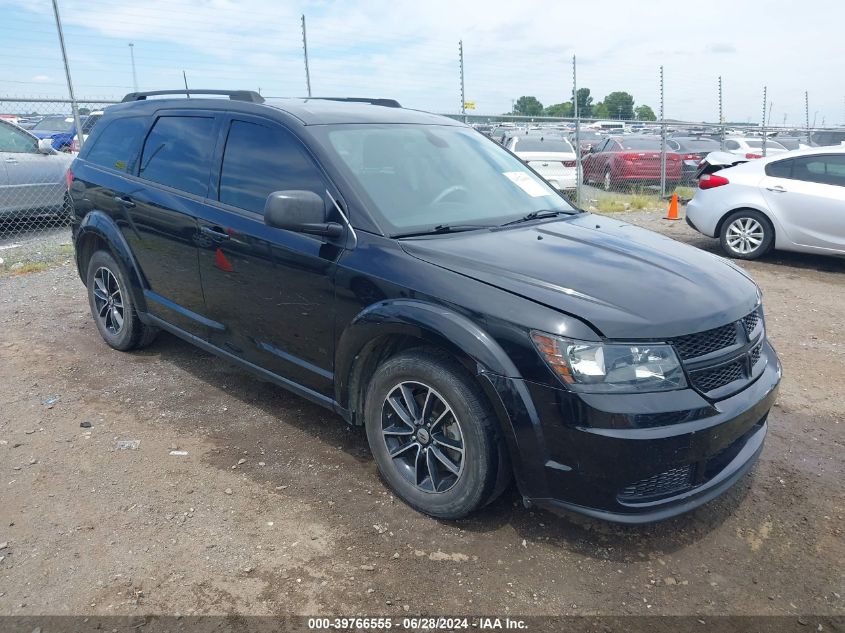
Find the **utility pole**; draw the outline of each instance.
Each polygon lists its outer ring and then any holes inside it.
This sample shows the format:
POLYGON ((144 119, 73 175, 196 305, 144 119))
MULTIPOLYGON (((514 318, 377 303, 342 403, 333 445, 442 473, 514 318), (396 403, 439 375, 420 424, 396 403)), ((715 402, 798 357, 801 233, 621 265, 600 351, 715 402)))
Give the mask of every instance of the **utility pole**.
POLYGON ((302 38, 304 55, 305 70, 307 91, 308 97, 312 97, 310 77, 309 61, 307 45, 306 22, 304 14, 302 14, 301 19, 302 38))
POLYGON ((577 70, 576 55, 573 54, 572 62, 573 100, 573 112, 575 119, 575 141, 576 163, 576 206, 580 208, 581 204, 582 175, 583 177, 580 138, 580 123, 577 93, 577 70))
POLYGON ((80 149, 83 145, 84 139, 78 107, 73 88, 72 80, 67 55, 63 31, 57 0, 52 0, 52 4, 54 12, 59 40, 67 82, 72 111, 80 149))
POLYGON ((459 58, 460 80, 461 111, 463 122, 467 123, 466 110, 465 90, 464 75, 464 60, 462 40, 459 40, 459 58))
POLYGON ((134 44, 130 41, 128 45, 130 51, 131 63, 133 82, 133 91, 138 93, 138 86, 134 53, 134 44))
POLYGON ((660 97, 659 101, 660 105, 661 137, 661 176, 660 181, 661 197, 665 197, 666 193, 666 151, 667 129, 665 121, 664 98, 664 67, 661 65, 659 69, 659 83, 660 97))

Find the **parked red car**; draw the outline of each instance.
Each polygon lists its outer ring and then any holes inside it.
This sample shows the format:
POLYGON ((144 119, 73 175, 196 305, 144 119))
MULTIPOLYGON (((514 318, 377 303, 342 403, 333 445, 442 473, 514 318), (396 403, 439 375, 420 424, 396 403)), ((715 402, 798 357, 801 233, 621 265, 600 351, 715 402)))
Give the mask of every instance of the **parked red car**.
MULTIPOLYGON (((585 181, 589 183, 600 183, 607 192, 624 184, 659 184, 661 179, 661 141, 659 137, 651 136, 613 136, 596 146, 583 159, 583 172, 585 181)), ((667 150, 666 159, 666 183, 673 187, 682 179, 682 155, 667 150)))

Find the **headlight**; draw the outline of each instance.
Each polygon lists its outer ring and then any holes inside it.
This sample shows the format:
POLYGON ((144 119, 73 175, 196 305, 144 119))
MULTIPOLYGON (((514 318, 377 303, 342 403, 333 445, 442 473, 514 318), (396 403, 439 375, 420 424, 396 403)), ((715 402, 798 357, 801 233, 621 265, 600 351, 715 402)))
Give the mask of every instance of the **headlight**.
POLYGON ((621 393, 663 391, 683 388, 687 385, 683 370, 674 349, 667 344, 606 344, 572 340, 539 332, 532 332, 531 337, 538 351, 555 374, 568 386, 576 391, 600 393, 621 393))

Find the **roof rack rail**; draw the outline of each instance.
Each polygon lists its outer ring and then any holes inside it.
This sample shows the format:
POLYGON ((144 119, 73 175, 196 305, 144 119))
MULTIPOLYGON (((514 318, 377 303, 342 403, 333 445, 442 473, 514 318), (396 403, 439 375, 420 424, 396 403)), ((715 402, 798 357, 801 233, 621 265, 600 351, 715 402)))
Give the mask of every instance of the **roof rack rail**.
POLYGON ((396 108, 402 108, 401 104, 396 99, 384 98, 350 97, 305 97, 305 99, 324 100, 344 102, 366 103, 380 106, 396 108))
POLYGON ((264 103, 264 98, 258 93, 254 91, 242 90, 224 90, 202 89, 192 89, 188 90, 166 90, 142 92, 135 92, 126 94, 121 102, 131 102, 145 100, 150 96, 173 95, 184 95, 189 97, 193 95, 223 95, 228 96, 230 100, 244 101, 254 103, 264 103))

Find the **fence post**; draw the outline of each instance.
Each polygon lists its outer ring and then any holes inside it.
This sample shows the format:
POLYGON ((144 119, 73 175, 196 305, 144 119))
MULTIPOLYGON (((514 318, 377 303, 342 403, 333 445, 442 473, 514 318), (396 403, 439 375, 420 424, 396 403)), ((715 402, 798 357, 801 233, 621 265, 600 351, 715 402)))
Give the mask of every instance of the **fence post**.
POLYGON ((574 54, 572 59, 573 73, 573 112, 575 119, 575 142, 576 164, 576 198, 575 202, 577 207, 581 208, 582 184, 582 160, 580 144, 580 121, 577 96, 577 74, 576 57, 574 54))
POLYGON ((762 121, 761 126, 762 130, 762 156, 765 158, 767 154, 767 127, 766 123, 767 109, 767 88, 765 85, 763 88, 763 102, 762 121))
POLYGON ((77 135, 80 150, 84 142, 84 135, 82 129, 81 122, 78 110, 78 105, 75 97, 65 44, 62 25, 58 7, 57 0, 52 0, 53 7, 59 40, 66 76, 73 117, 77 135))
POLYGON ((809 106, 808 91, 805 91, 805 120, 807 135, 807 141, 808 145, 811 144, 811 137, 809 117, 809 106))
POLYGON ((665 120, 664 101, 664 69, 662 65, 660 67, 660 110, 661 132, 661 157, 660 192, 661 198, 666 196, 666 149, 667 129, 665 120))
POLYGON ((464 58, 462 40, 459 40, 459 58, 460 80, 461 102, 461 111, 463 123, 467 124, 465 91, 464 68, 464 58))
POLYGON ((723 152, 725 149, 725 134, 726 130, 723 107, 723 94, 722 77, 718 76, 718 105, 720 132, 720 148, 723 152))

